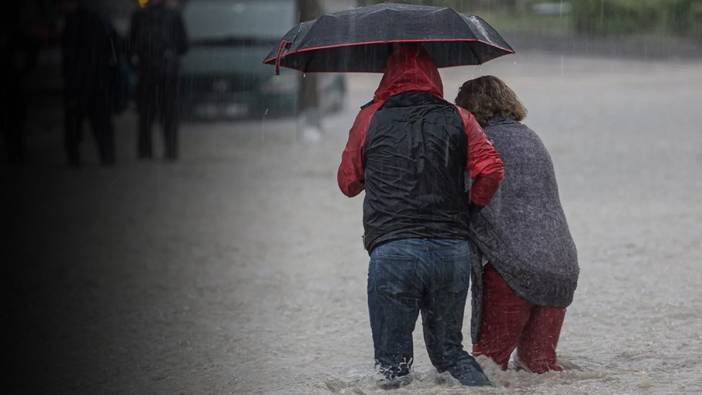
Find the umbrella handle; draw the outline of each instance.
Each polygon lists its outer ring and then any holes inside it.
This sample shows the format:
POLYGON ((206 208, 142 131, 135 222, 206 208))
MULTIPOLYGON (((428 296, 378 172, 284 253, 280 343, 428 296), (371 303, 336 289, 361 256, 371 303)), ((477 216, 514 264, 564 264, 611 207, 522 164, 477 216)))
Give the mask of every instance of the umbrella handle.
POLYGON ((281 56, 284 50, 288 48, 290 45, 292 43, 286 40, 281 40, 280 44, 276 53, 275 72, 276 76, 280 74, 280 66, 281 56))

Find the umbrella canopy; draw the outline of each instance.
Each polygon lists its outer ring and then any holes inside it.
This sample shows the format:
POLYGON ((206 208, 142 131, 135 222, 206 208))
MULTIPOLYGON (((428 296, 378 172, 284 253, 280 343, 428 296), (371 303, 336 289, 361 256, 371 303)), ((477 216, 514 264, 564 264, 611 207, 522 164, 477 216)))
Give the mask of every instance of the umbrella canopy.
POLYGON ((481 64, 497 57, 515 52, 507 43, 487 22, 476 16, 466 16, 450 8, 390 3, 384 3, 324 15, 314 20, 300 23, 283 36, 278 46, 264 59, 264 63, 280 66, 296 69, 305 72, 383 72, 388 57, 396 43, 422 43, 438 67, 481 64))

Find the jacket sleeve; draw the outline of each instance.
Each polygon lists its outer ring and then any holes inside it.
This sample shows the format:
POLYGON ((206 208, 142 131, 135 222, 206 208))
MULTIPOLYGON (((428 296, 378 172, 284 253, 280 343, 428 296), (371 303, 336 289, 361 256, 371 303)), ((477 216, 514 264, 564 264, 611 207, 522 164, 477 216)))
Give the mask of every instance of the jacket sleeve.
POLYGON ((175 19, 176 39, 178 55, 183 55, 188 52, 189 46, 189 41, 187 33, 184 22, 180 13, 177 13, 175 19))
POLYGON ((471 194, 470 198, 471 202, 481 206, 486 206, 497 190, 501 182, 504 178, 504 165, 499 155, 487 138, 484 132, 471 113, 463 108, 457 106, 464 124, 464 129, 467 139, 467 161, 465 169, 473 181, 471 189, 471 194))
POLYGON ((126 43, 128 60, 133 67, 138 67, 134 59, 137 55, 138 39, 140 32, 140 18, 138 12, 140 11, 136 11, 131 14, 130 24, 127 41, 126 43))
POLYGON ((340 189, 346 196, 351 197, 358 195, 364 188, 364 165, 363 150, 369 126, 374 113, 380 107, 380 103, 374 102, 361 110, 357 116, 349 133, 348 141, 342 154, 341 162, 338 169, 337 176, 337 181, 340 189))

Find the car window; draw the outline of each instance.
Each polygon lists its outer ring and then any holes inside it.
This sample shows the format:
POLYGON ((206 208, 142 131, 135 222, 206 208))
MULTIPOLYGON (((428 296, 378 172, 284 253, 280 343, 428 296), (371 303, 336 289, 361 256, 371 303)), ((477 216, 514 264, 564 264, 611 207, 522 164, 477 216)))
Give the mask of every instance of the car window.
POLYGON ((278 39, 290 29, 295 21, 294 14, 294 1, 286 0, 266 0, 262 1, 230 0, 194 0, 187 3, 184 12, 184 17, 190 39, 195 40, 226 38, 278 39))

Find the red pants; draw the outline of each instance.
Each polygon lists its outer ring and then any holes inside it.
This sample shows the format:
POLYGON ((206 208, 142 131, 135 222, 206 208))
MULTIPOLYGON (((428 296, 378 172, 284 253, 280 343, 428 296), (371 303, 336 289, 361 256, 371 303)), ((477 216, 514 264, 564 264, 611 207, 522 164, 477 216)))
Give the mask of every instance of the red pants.
POLYGON ((542 373, 552 370, 561 372, 562 368, 557 364, 556 349, 566 309, 560 308, 532 305, 515 293, 503 279, 490 263, 484 267, 483 281, 484 287, 482 317, 479 342, 473 346, 473 355, 486 355, 505 370, 512 352, 517 349, 517 364, 535 373, 542 373))

